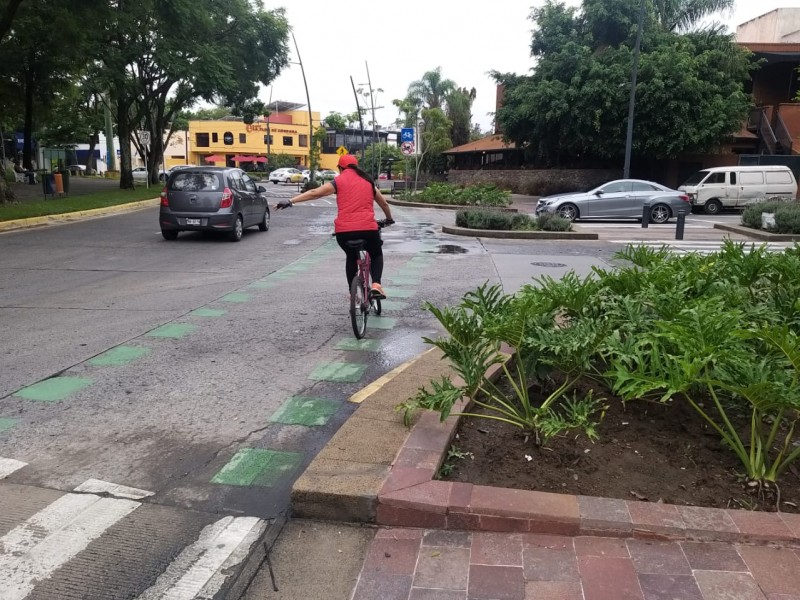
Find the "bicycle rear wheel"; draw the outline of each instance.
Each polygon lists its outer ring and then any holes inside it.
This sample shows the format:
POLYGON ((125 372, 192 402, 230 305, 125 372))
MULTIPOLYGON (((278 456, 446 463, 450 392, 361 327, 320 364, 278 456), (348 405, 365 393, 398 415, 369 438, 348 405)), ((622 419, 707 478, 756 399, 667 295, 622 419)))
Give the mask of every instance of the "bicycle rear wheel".
POLYGON ((369 300, 364 297, 364 289, 363 282, 360 276, 356 276, 351 283, 350 296, 350 313, 351 321, 354 333, 357 339, 362 339, 366 331, 367 318, 369 310, 369 300))

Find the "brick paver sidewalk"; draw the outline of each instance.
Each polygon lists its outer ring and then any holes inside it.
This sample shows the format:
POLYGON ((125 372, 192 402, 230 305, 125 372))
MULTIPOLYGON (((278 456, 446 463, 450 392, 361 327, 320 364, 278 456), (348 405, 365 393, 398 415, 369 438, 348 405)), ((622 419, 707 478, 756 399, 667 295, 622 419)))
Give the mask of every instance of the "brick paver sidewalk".
POLYGON ((514 534, 407 529, 380 529, 370 547, 352 600, 470 600, 474 599, 543 600, 800 600, 800 551, 788 548, 739 545, 722 543, 674 542, 595 537, 567 537, 533 534, 514 534))

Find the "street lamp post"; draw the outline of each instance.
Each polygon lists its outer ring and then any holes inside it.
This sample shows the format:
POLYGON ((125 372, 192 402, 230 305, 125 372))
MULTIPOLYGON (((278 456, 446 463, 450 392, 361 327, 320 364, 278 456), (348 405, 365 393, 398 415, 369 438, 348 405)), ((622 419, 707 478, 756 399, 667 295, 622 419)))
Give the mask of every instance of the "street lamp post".
POLYGON ((313 142, 313 125, 312 112, 310 102, 310 97, 303 65, 299 52, 293 31, 290 30, 298 58, 299 64, 301 68, 307 100, 309 121, 309 139, 308 141, 309 155, 310 184, 313 188, 315 181, 315 173, 317 166, 310 164, 311 152, 313 142))
POLYGON ((631 86, 629 102, 624 168, 623 177, 626 179, 630 177, 630 170, 632 146, 634 117, 636 88, 637 82, 639 59, 642 35, 645 6, 645 0, 641 0, 640 5, 637 35, 634 49, 631 79, 631 86))

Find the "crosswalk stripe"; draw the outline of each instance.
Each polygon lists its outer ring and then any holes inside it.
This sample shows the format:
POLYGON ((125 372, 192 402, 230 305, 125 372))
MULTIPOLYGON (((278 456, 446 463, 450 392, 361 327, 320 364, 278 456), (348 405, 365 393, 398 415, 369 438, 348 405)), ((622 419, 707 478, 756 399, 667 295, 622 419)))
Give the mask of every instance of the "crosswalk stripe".
POLYGON ((75 488, 75 492, 94 493, 104 493, 119 498, 124 498, 136 500, 154 495, 154 492, 121 485, 96 479, 89 479, 84 482, 75 488))
POLYGON ((13 459, 5 458, 0 457, 0 479, 3 479, 14 472, 28 465, 27 463, 13 459))
POLYGON ((53 572, 86 548, 91 541, 97 538, 106 530, 138 507, 140 503, 129 500, 105 498, 89 494, 66 494, 14 529, 0 539, 0 587, 3 591, 3 600, 22 600, 32 591, 36 583, 51 576, 53 572))
POLYGON ((139 596, 137 600, 190 600, 211 599, 219 590, 225 578, 220 570, 238 563, 246 558, 247 550, 258 538, 266 524, 263 520, 253 517, 226 517, 202 529, 197 541, 184 549, 167 568, 153 585, 139 596))

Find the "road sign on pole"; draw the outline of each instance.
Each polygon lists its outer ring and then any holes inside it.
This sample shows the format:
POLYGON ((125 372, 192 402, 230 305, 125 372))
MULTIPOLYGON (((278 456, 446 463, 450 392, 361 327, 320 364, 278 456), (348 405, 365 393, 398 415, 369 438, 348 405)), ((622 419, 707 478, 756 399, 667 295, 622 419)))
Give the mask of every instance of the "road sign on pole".
POLYGON ((347 148, 344 146, 339 146, 336 151, 336 153, 340 156, 344 155, 349 153, 347 148))
POLYGON ((402 154, 407 156, 415 154, 415 145, 413 141, 406 141, 401 144, 400 150, 402 154))
POLYGON ((139 134, 139 139, 142 144, 146 146, 150 145, 150 132, 148 131, 140 131, 139 134))
POLYGON ((401 142, 415 142, 415 132, 413 127, 408 128, 401 128, 401 142))

